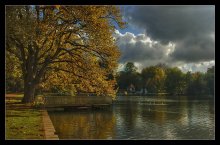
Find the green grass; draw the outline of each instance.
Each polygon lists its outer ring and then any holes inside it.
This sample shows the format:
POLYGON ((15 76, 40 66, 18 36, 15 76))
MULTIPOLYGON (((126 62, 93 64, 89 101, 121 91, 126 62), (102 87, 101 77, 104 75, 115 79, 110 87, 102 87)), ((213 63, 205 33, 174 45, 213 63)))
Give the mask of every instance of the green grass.
MULTIPOLYGON (((44 139, 44 133, 43 128, 41 111, 36 109, 34 109, 27 105, 21 103, 21 100, 17 99, 11 99, 8 102, 6 98, 6 129, 6 139, 44 139)), ((17 96, 20 97, 20 96, 21 95, 17 96)))

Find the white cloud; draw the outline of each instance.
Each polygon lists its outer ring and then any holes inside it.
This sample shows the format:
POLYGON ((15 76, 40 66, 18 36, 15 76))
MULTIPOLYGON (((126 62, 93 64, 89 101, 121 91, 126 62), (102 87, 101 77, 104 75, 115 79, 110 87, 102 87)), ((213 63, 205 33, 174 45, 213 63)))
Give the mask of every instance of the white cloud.
POLYGON ((170 52, 171 54, 175 48, 175 44, 170 44, 172 43, 166 44, 162 44, 157 41, 152 40, 152 39, 145 34, 138 34, 136 35, 130 32, 126 32, 125 34, 121 34, 118 30, 116 30, 114 36, 115 40, 116 38, 116 43, 121 51, 122 54, 121 55, 120 62, 122 63, 130 61, 142 64, 143 67, 147 65, 154 65, 160 62, 164 62, 169 60, 166 59, 170 59, 169 56, 170 52))
POLYGON ((207 68, 209 68, 215 65, 215 61, 211 60, 213 61, 208 61, 196 63, 190 63, 184 64, 180 66, 177 66, 184 72, 189 72, 187 71, 195 72, 199 71, 202 72, 206 72, 207 70, 207 68))
POLYGON ((155 41, 148 36, 144 34, 138 34, 136 35, 130 32, 125 32, 127 33, 122 34, 117 30, 116 29, 114 36, 114 37, 117 41, 116 42, 119 47, 121 51, 120 65, 118 70, 122 70, 126 62, 134 62, 135 66, 137 67, 139 72, 145 67, 158 64, 159 63, 164 63, 171 67, 178 67, 185 72, 190 71, 194 72, 196 71, 200 71, 204 72, 208 69, 207 68, 213 66, 215 61, 214 60, 210 61, 202 61, 194 63, 187 63, 181 60, 174 60, 171 56, 174 51, 175 51, 176 45, 177 44, 173 43, 163 44, 158 41, 155 41))

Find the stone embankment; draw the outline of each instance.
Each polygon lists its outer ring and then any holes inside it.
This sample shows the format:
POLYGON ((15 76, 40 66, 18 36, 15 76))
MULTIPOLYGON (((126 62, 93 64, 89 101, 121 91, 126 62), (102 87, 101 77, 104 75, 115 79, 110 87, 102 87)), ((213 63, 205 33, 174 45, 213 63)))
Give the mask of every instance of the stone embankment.
POLYGON ((44 129, 45 139, 48 140, 59 140, 58 135, 55 134, 55 130, 51 120, 48 114, 47 110, 45 110, 42 112, 43 118, 43 123, 44 129))

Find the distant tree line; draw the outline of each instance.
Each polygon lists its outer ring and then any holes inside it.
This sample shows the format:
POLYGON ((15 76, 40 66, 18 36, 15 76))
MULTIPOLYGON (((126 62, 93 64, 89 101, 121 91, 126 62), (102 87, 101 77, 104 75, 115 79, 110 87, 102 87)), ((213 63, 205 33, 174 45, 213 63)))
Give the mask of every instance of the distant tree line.
POLYGON ((128 62, 125 66, 123 71, 118 72, 117 77, 117 82, 119 90, 119 92, 128 91, 131 86, 135 88, 135 91, 139 91, 144 89, 146 88, 148 93, 167 93, 173 95, 182 95, 180 94, 189 95, 214 95, 214 71, 215 67, 207 68, 207 72, 203 73, 201 72, 197 72, 193 73, 189 71, 186 73, 182 72, 179 68, 175 67, 171 68, 164 64, 159 64, 154 66, 150 66, 143 69, 142 70, 140 74, 137 70, 137 66, 136 68, 133 62, 128 62))
MULTIPOLYGON (((131 88, 133 92, 138 92, 138 91, 146 89, 148 93, 167 93, 173 95, 182 95, 180 94, 189 95, 214 95, 214 75, 215 66, 208 68, 205 73, 199 72, 193 72, 195 73, 190 72, 184 73, 179 68, 175 67, 171 68, 164 64, 159 64, 154 66, 150 66, 143 69, 140 73, 137 71, 137 67, 131 62, 128 62, 125 66, 123 71, 118 72, 116 76, 118 92, 123 92, 123 94, 126 90, 129 94, 129 88, 131 88)), ((6 75, 6 92, 23 92, 24 88, 23 87, 23 81, 19 72, 15 75, 6 75)), ((59 92, 59 89, 55 88, 51 88, 51 92, 59 92)), ((12 70, 15 68, 7 67, 12 70)), ((12 66, 15 67, 17 66, 12 66)))

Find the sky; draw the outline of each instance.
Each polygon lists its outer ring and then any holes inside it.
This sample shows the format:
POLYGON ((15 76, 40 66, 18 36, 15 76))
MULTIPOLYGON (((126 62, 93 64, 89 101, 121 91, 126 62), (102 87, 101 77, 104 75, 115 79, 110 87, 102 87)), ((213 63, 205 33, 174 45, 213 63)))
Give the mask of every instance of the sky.
POLYGON ((163 63, 171 67, 178 67, 185 72, 189 71, 194 72, 199 71, 206 72, 207 68, 215 65, 215 6, 210 5, 190 6, 134 6, 131 5, 127 6, 120 6, 123 19, 128 23, 125 29, 116 28, 114 36, 117 44, 121 52, 119 71, 123 67, 126 62, 133 62, 137 66, 139 71, 143 68, 161 63, 163 63))

